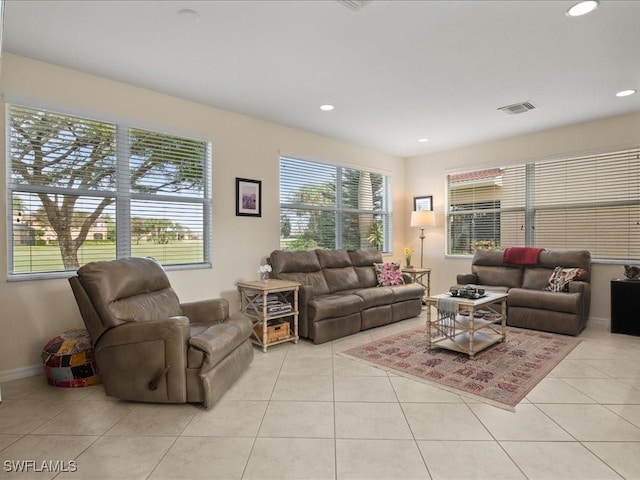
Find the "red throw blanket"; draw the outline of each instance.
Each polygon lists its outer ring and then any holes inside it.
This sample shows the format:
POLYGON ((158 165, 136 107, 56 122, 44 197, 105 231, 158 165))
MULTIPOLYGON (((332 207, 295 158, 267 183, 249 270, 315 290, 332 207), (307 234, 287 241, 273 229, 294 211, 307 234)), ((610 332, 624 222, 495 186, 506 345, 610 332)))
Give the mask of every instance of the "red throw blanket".
POLYGON ((503 262, 506 263, 521 265, 534 265, 538 263, 539 255, 545 248, 525 247, 507 247, 503 253, 503 262))

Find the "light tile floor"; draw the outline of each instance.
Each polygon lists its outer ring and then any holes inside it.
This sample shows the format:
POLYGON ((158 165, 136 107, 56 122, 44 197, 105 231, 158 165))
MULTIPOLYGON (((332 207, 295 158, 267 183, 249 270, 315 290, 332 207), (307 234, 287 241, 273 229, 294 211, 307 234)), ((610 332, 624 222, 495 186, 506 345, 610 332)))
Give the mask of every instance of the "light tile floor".
POLYGON ((197 405, 154 405, 125 402, 106 397, 101 386, 79 389, 63 389, 48 386, 42 376, 3 383, 0 410, 0 478, 117 479, 481 479, 640 479, 640 337, 609 334, 604 326, 593 321, 581 336, 583 342, 523 400, 513 413, 481 403, 338 356, 337 351, 422 324, 423 319, 418 318, 364 332, 317 347, 306 341, 273 346, 266 354, 256 348, 254 363, 214 408, 208 411, 197 405), (20 460, 33 460, 42 471, 42 461, 76 462, 77 472, 8 472, 20 460))

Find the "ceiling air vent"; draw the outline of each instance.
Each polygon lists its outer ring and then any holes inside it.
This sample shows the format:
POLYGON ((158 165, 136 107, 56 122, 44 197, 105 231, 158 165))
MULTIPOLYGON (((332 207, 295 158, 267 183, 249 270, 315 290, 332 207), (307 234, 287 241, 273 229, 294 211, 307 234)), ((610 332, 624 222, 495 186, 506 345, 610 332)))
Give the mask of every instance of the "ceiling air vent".
POLYGON ((536 108, 531 102, 523 102, 497 108, 501 111, 509 115, 519 114, 527 112, 536 108))
POLYGON ((371 0, 335 0, 339 3, 346 7, 355 12, 361 9, 368 4, 371 0))

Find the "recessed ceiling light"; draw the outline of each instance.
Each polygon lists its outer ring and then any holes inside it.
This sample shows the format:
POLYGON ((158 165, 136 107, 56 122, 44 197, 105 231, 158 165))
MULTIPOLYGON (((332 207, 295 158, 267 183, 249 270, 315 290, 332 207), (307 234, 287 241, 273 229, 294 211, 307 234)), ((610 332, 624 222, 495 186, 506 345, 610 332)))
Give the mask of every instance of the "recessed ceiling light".
POLYGON ((429 139, 427 138, 420 138, 419 137, 418 142, 425 143, 429 141, 429 139))
POLYGON ((571 17, 576 17, 581 16, 587 14, 591 12, 597 8, 599 4, 599 0, 588 0, 577 3, 567 10, 566 16, 571 17))
POLYGON ((616 96, 619 97, 624 97, 632 95, 636 93, 638 91, 635 89, 627 89, 629 90, 624 90, 616 93, 616 96))
POLYGON ((330 111, 334 109, 335 107, 333 105, 327 104, 325 104, 320 106, 320 109, 324 111, 330 111))
POLYGON ((199 13, 191 9, 182 9, 178 11, 178 16, 184 20, 191 23, 194 23, 198 21, 200 17, 199 13))

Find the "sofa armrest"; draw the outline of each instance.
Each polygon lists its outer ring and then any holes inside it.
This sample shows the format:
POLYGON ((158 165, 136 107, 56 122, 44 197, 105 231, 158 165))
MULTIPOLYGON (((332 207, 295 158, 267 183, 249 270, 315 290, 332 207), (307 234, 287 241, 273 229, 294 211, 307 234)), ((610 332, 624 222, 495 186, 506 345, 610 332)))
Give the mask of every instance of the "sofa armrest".
POLYGON ((591 294, 590 292, 591 288, 589 283, 584 281, 573 281, 568 283, 568 293, 581 293, 582 301, 583 305, 582 308, 583 316, 582 320, 584 326, 589 317, 590 309, 591 294))
POLYGON ((477 275, 473 273, 468 273, 470 274, 458 274, 456 278, 457 278, 457 284, 461 285, 474 284, 478 284, 478 279, 477 275))
POLYGON ((572 281, 568 283, 568 292, 571 293, 583 293, 583 294, 589 290, 590 290, 590 285, 588 282, 580 281, 572 281))
POLYGON ((110 329, 101 337, 96 352, 101 349, 123 345, 159 340, 171 343, 178 343, 182 346, 186 345, 186 342, 190 335, 189 320, 186 316, 175 316, 167 319, 126 323, 110 329))
POLYGON ((312 286, 308 285, 301 285, 298 292, 298 309, 299 313, 298 320, 299 335, 308 339, 309 330, 310 330, 308 323, 308 305, 315 298, 312 286))
POLYGON ((181 303, 183 315, 189 318, 190 323, 218 323, 224 321, 229 315, 229 304, 227 299, 221 298, 217 298, 215 299, 209 299, 185 303, 181 303))

